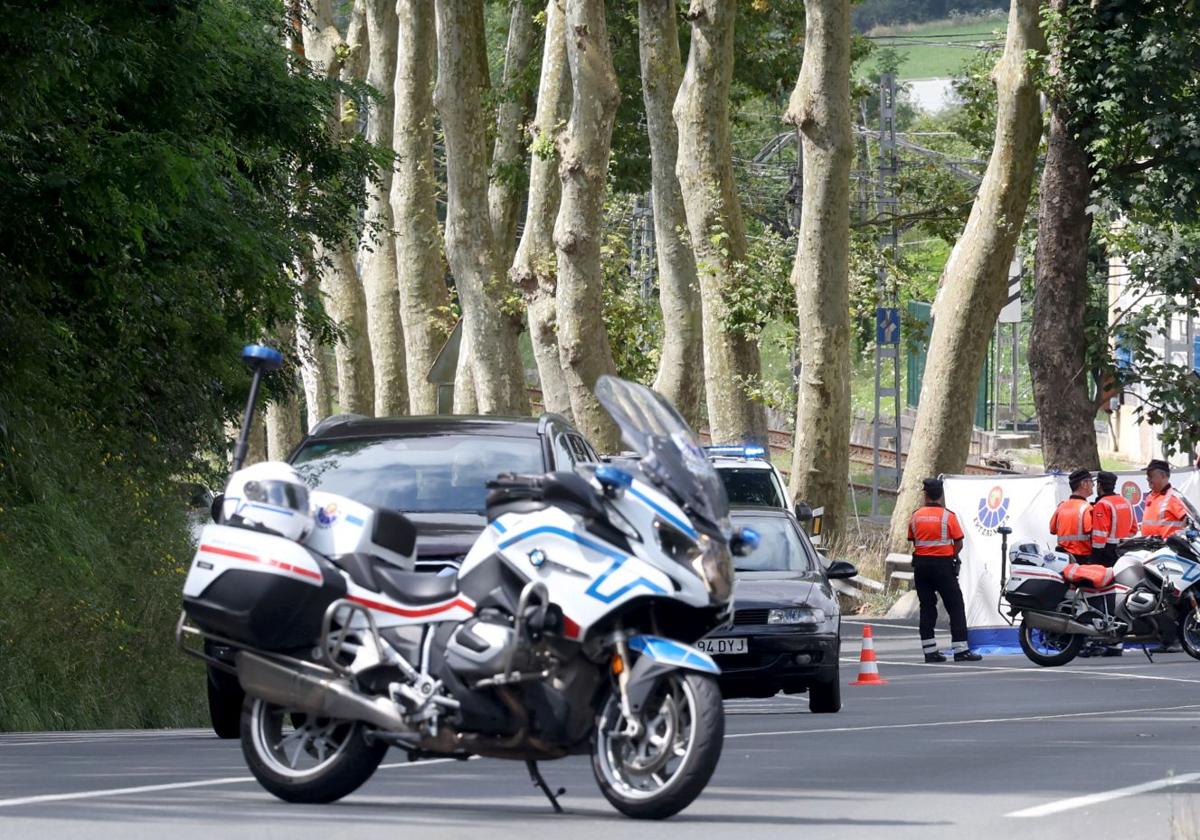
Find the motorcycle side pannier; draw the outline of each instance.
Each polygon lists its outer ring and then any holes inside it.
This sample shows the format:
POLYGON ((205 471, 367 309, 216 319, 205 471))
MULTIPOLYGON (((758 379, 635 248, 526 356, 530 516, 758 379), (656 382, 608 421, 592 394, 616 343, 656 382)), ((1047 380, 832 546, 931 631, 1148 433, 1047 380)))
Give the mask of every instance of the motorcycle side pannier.
POLYGON ((1027 577, 1011 581, 1005 591, 1004 596, 1008 603, 1015 607, 1045 610, 1054 610, 1067 594, 1068 586, 1064 581, 1040 577, 1027 577))
POLYGON ((267 650, 287 650, 310 645, 317 640, 325 610, 334 601, 346 595, 345 580, 333 564, 299 544, 283 538, 234 526, 210 525, 205 528, 184 588, 183 608, 194 623, 203 630, 257 648, 267 650))

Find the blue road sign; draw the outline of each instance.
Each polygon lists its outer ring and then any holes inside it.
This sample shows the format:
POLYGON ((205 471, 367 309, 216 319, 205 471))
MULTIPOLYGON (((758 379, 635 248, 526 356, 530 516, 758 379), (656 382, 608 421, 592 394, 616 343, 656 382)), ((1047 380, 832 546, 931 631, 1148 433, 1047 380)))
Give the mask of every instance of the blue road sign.
POLYGON ((895 345, 899 343, 900 331, 900 314, 898 308, 880 307, 876 309, 876 342, 881 345, 895 345))

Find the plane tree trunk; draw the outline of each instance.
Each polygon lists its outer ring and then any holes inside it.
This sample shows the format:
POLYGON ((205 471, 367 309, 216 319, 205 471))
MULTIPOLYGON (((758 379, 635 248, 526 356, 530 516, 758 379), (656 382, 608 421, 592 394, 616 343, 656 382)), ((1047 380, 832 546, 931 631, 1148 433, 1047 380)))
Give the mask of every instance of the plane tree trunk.
POLYGON ((549 0, 546 7, 544 41, 536 111, 530 133, 534 150, 530 165, 528 201, 523 231, 510 274, 512 280, 525 296, 531 342, 538 370, 545 411, 571 416, 571 404, 559 351, 556 321, 557 260, 553 236, 561 195, 557 143, 560 127, 570 117, 571 89, 567 62, 564 0, 549 0))
POLYGON ((566 0, 567 57, 571 76, 572 104, 568 126, 560 142, 561 203, 554 231, 558 268, 556 307, 558 343, 574 421, 600 452, 616 451, 620 444, 618 430, 594 396, 594 386, 600 375, 616 373, 603 313, 603 273, 600 258, 604 205, 612 131, 620 95, 611 54, 603 0, 566 0))
POLYGON ((849 308, 849 175, 854 153, 850 91, 851 49, 850 0, 807 0, 803 65, 784 120, 799 128, 804 162, 801 221, 796 254, 791 276, 798 307, 798 343, 801 367, 789 492, 792 498, 824 507, 826 528, 836 532, 843 524, 849 475, 850 385, 849 308))
POLYGON ((694 429, 701 426, 704 397, 704 361, 700 291, 695 260, 687 233, 687 219, 676 171, 679 136, 671 111, 683 76, 676 20, 677 4, 672 0, 639 0, 639 47, 643 93, 651 155, 652 197, 660 304, 663 316, 663 346, 654 388, 669 399, 694 429))
POLYGON ((438 72, 434 98, 444 132, 447 167, 447 211, 445 231, 446 256, 455 280, 464 319, 464 334, 472 368, 479 411, 486 414, 525 414, 529 409, 518 345, 521 324, 506 270, 498 265, 487 203, 489 160, 484 103, 488 82, 482 0, 437 0, 438 72))
POLYGON ((446 312, 448 299, 436 202, 437 188, 434 166, 434 123, 433 90, 436 61, 436 30, 433 6, 426 0, 398 0, 396 7, 399 27, 398 54, 394 85, 395 107, 392 146, 397 158, 390 197, 394 223, 400 317, 405 344, 409 410, 414 414, 435 414, 437 409, 437 387, 427 381, 427 375, 450 329, 446 312))
POLYGON ((730 137, 729 104, 732 74, 736 4, 722 0, 693 0, 687 14, 691 38, 688 62, 672 111, 679 134, 677 173, 699 276, 703 324, 705 387, 708 417, 713 443, 766 441, 767 430, 765 408, 751 400, 746 391, 761 379, 761 364, 757 344, 730 324, 727 299, 737 283, 736 268, 746 257, 745 229, 733 177, 730 137))
POLYGON ((1038 90, 1030 53, 1044 53, 1046 40, 1039 26, 1040 0, 1011 0, 1005 50, 992 75, 999 96, 993 151, 965 228, 944 269, 933 313, 934 321, 913 436, 892 521, 890 543, 895 551, 905 551, 908 519, 921 502, 921 479, 945 473, 961 473, 967 462, 976 394, 983 363, 997 318, 1007 296, 1009 266, 1027 209, 1042 129, 1038 90))
MULTIPOLYGON (((1079 468, 1100 469, 1100 461, 1094 422, 1097 407, 1090 392, 1090 371, 1087 364, 1088 336, 1085 327, 1089 291, 1088 248, 1093 217, 1087 212, 1092 186, 1088 154, 1069 128, 1069 105, 1053 96, 1049 99, 1050 113, 1046 156, 1040 185, 1035 276, 1035 294, 1030 345, 1037 350, 1029 356, 1034 398, 1042 439, 1045 468, 1070 472, 1079 468)), ((1061 57, 1061 45, 1053 45, 1049 56, 1050 74, 1056 73, 1061 57)), ((1069 0, 1052 0, 1050 5, 1055 12, 1065 11, 1069 0)))
MULTIPOLYGON (((365 216, 367 225, 359 250, 359 260, 366 297, 367 327, 374 372, 374 412, 378 417, 408 414, 408 404, 404 343, 400 314, 395 243, 392 233, 393 217, 389 199, 393 177, 392 168, 381 171, 378 183, 369 183, 365 216)), ((366 135, 371 143, 387 147, 392 144, 394 121, 394 86, 397 58, 398 23, 395 0, 366 0, 366 17, 370 53, 367 80, 380 94, 369 110, 366 135)))

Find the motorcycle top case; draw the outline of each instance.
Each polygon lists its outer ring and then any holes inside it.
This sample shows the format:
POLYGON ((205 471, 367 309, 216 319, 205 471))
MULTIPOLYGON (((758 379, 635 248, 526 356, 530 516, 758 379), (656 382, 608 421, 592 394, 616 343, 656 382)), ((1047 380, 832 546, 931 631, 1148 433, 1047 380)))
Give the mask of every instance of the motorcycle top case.
POLYGON ((183 590, 184 611, 201 629, 259 649, 284 650, 309 645, 317 640, 323 615, 330 603, 346 595, 345 579, 333 564, 299 544, 285 538, 237 526, 210 524, 204 528, 183 590))
POLYGON ((372 507, 341 496, 321 491, 311 491, 310 498, 314 519, 314 527, 303 543, 319 554, 333 558, 354 554, 370 554, 402 569, 412 571, 415 565, 416 530, 414 525, 400 513, 372 507))

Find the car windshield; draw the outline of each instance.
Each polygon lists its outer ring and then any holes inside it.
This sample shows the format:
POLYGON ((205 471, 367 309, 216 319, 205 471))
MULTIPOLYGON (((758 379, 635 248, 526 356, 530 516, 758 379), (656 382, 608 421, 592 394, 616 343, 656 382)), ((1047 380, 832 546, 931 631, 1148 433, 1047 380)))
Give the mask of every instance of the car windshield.
POLYGON ((800 573, 813 571, 817 568, 815 556, 790 519, 784 516, 757 515, 734 512, 733 522, 736 527, 750 527, 760 534, 760 545, 746 557, 735 557, 735 572, 791 572, 800 573))
POLYGON ((485 512, 486 482, 503 472, 540 473, 545 470, 539 438, 443 434, 400 437, 316 441, 304 447, 292 461, 311 488, 342 495, 365 504, 406 513, 435 512, 485 512))
POLYGON ((718 467, 717 472, 723 481, 731 505, 786 507, 780 495, 771 471, 767 469, 733 468, 718 467))

